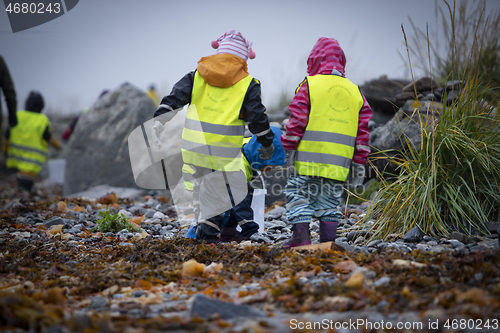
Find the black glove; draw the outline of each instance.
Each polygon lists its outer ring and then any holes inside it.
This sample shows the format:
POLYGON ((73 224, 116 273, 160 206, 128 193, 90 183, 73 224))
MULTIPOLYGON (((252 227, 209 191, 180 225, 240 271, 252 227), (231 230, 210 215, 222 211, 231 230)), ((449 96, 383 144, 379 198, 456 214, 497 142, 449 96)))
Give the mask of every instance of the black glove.
POLYGON ((17 125, 18 121, 17 120, 17 115, 14 113, 15 114, 9 113, 8 122, 9 120, 9 125, 11 128, 17 125))
POLYGON ((272 143, 270 145, 266 147, 262 146, 262 148, 256 150, 261 153, 259 156, 259 158, 263 160, 267 160, 271 159, 274 153, 274 147, 272 143))

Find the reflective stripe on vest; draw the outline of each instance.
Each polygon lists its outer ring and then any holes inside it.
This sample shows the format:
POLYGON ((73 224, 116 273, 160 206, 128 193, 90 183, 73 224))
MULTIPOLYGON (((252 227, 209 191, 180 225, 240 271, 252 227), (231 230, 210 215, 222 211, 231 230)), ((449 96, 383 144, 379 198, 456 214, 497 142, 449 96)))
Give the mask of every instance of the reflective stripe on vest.
POLYGON ((352 83, 346 78, 335 75, 315 75, 307 78, 311 110, 305 132, 299 144, 294 165, 300 175, 318 176, 342 181, 346 180, 353 155, 358 126, 358 116, 363 104, 363 99, 358 87, 352 83))
POLYGON ((193 185, 194 179, 193 175, 195 171, 194 170, 192 167, 186 164, 184 164, 182 168, 182 177, 187 191, 193 191, 193 185))
MULTIPOLYGON (((187 191, 193 191, 194 185, 194 178, 193 173, 194 175, 195 171, 190 165, 184 164, 182 168, 182 177, 187 191)), ((253 176, 253 171, 251 166, 245 155, 243 153, 243 167, 242 171, 246 174, 245 175, 247 182, 251 180, 253 176)), ((251 138, 247 138, 247 142, 251 138)))
MULTIPOLYGON (((248 182, 252 179, 254 171, 253 171, 252 167, 249 162, 247 157, 243 154, 243 164, 244 162, 243 170, 245 174, 247 182, 248 182)), ((248 143, 252 137, 247 137, 243 139, 243 143, 244 145, 248 143)))
MULTIPOLYGON (((182 176, 186 190, 189 191, 193 191, 194 185, 194 177, 193 175, 195 171, 194 171, 190 165, 184 164, 182 168, 182 176)), ((245 174, 245 176, 248 183, 251 180, 253 175, 253 171, 248 161, 244 155, 243 156, 243 168, 242 170, 245 174)))
POLYGON ((48 143, 43 138, 44 131, 50 124, 48 117, 43 114, 27 111, 17 111, 18 124, 10 129, 10 134, 7 155, 7 168, 16 168, 20 171, 38 174, 41 170, 47 158, 48 148, 48 143))
POLYGON ((206 83, 197 71, 194 78, 191 102, 187 112, 181 144, 183 163, 214 170, 227 171, 238 171, 242 169, 243 161, 241 151, 245 122, 239 118, 241 109, 245 95, 252 80, 249 75, 231 87, 223 88, 212 86, 206 83))

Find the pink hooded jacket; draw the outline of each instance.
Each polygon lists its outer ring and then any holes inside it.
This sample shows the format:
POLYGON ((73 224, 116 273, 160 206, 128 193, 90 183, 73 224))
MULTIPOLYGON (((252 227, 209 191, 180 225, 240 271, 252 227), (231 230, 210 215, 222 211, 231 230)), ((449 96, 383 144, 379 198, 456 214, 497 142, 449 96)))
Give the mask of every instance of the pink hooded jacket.
MULTIPOLYGON (((322 37, 317 42, 310 54, 307 61, 307 71, 310 77, 318 74, 333 74, 345 77, 345 69, 346 59, 344 53, 336 39, 322 37)), ((286 126, 286 134, 281 136, 281 141, 285 150, 295 150, 304 134, 309 119, 310 109, 310 102, 306 80, 298 90, 289 106, 291 113, 290 119, 286 126)), ((358 128, 353 159, 352 161, 363 165, 367 162, 367 157, 370 151, 369 144, 369 132, 368 123, 372 115, 372 111, 365 97, 363 96, 364 103, 359 113, 358 128)))

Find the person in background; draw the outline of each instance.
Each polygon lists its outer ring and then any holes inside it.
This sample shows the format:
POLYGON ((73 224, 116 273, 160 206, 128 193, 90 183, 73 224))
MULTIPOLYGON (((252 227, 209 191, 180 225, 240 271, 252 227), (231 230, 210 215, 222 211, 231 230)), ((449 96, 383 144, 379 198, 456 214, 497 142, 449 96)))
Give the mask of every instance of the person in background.
MULTIPOLYGON (((7 107, 8 111, 8 124, 11 128, 17 125, 17 119, 16 115, 17 107, 17 103, 16 94, 11 76, 7 66, 2 56, 0 56, 0 88, 4 94, 7 107)), ((1 107, 1 100, 0 103, 0 130, 2 127, 2 121, 3 115, 1 107)))
POLYGON ((42 95, 36 91, 31 91, 25 102, 25 110, 17 111, 17 118, 18 122, 16 126, 7 128, 4 134, 5 138, 5 143, 4 148, 7 152, 7 168, 12 169, 17 169, 17 176, 19 188, 30 191, 47 158, 49 142, 55 149, 60 149, 60 142, 53 136, 51 128, 51 124, 47 116, 41 113, 44 107, 44 101, 42 95))
POLYGON ((293 225, 293 233, 291 238, 283 243, 283 248, 288 248, 311 244, 309 224, 314 216, 320 220, 320 242, 335 241, 338 220, 343 215, 338 209, 344 183, 352 169, 352 183, 356 185, 362 184, 364 177, 364 165, 370 152, 368 123, 372 114, 372 110, 357 86, 350 82, 345 76, 346 57, 337 40, 323 37, 317 41, 307 60, 307 77, 299 86, 289 108, 292 114, 286 126, 286 134, 281 137, 284 149, 290 151, 288 165, 296 170, 289 178, 285 188, 287 217, 293 225))
POLYGON ((158 106, 159 100, 156 91, 155 86, 154 84, 151 84, 146 92, 148 96, 152 99, 156 106, 157 104, 158 106))
MULTIPOLYGON (((274 152, 273 142, 274 134, 271 130, 265 108, 262 104, 260 82, 248 75, 246 59, 253 59, 255 55, 251 48, 252 43, 239 32, 231 29, 211 44, 217 50, 217 54, 202 58, 198 63, 197 69, 189 73, 174 85, 171 93, 163 98, 154 116, 153 136, 159 138, 164 129, 164 124, 172 119, 186 104, 190 104, 187 113, 182 138, 182 154, 183 162, 195 170, 193 196, 196 203, 199 199, 199 184, 204 177, 214 175, 214 171, 221 172, 229 178, 240 172, 243 161, 241 155, 245 125, 248 121, 249 131, 257 136, 257 141, 263 145, 259 150, 262 159, 270 159, 274 152)), ((218 240, 222 225, 224 213, 210 218, 198 220, 196 235, 197 240, 212 243, 218 240)), ((159 148, 162 142, 155 140, 159 148)))
MULTIPOLYGON (((65 129, 62 134, 62 138, 65 142, 69 140, 71 136, 75 129, 77 123, 81 115, 81 114, 79 114, 74 117, 65 129)), ((83 110, 82 114, 86 113, 90 109, 87 107, 83 110)))

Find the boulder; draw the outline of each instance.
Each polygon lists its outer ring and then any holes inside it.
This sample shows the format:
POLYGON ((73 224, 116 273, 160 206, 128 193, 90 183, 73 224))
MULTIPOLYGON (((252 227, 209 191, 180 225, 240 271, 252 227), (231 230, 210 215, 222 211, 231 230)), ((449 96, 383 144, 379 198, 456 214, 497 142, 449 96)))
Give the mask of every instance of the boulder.
MULTIPOLYGON (((153 118, 144 123, 142 127, 138 127, 128 136, 128 148, 132 163, 132 168, 136 183, 139 187, 147 189, 155 189, 159 190, 167 188, 173 190, 180 184, 184 189, 184 184, 182 181, 182 171, 183 163, 181 152, 182 133, 187 111, 187 107, 178 112, 172 119, 164 124, 164 129, 160 133, 159 141, 161 145, 156 142, 152 134, 155 121, 153 118), (165 182, 165 176, 168 183, 165 182)), ((165 119, 160 116, 160 120, 165 119)))
POLYGON ((431 117, 439 115, 439 111, 442 109, 442 105, 438 103, 426 101, 408 100, 404 105, 388 123, 383 126, 375 128, 370 134, 370 145, 379 150, 396 149, 401 149, 405 143, 405 135, 413 147, 419 147, 421 139, 421 135, 419 117, 425 122, 431 117))
POLYGON ((396 113, 399 107, 403 106, 404 101, 396 100, 395 96, 401 92, 403 87, 409 84, 409 81, 405 80, 388 79, 384 77, 369 81, 360 86, 360 89, 370 105, 374 113, 374 118, 378 118, 378 113, 392 115, 396 113))
POLYGON ((137 187, 133 176, 129 154, 127 139, 131 131, 153 117, 156 107, 150 98, 141 90, 128 83, 124 83, 118 88, 100 97, 88 111, 82 114, 68 143, 68 150, 66 158, 64 193, 65 195, 86 190, 94 186, 105 184, 112 186, 127 187, 137 187))
POLYGON ((418 92, 424 92, 433 90, 437 88, 437 84, 432 78, 428 77, 423 77, 418 79, 414 82, 410 83, 402 88, 402 92, 405 92, 414 93, 415 89, 418 92))
MULTIPOLYGON (((450 89, 456 86, 456 83, 451 83, 449 82, 445 84, 445 87, 438 88, 436 81, 429 77, 423 77, 403 87, 402 92, 395 96, 396 100, 400 101, 404 101, 412 99, 426 100, 431 101, 443 102, 443 91, 448 89, 448 85, 450 89)), ((450 96, 450 100, 457 99, 452 93, 450 96)))
MULTIPOLYGON (((388 163, 388 161, 380 151, 388 151, 385 155, 395 156, 408 148, 408 143, 414 149, 419 149, 421 142, 421 131, 419 118, 430 126, 432 126, 432 120, 439 116, 439 113, 442 109, 442 104, 425 100, 408 100, 392 119, 384 125, 376 128, 370 134, 370 144, 372 151, 369 157, 372 163, 380 172, 384 172, 389 178, 391 174, 395 174, 396 166, 388 163)), ((367 174, 375 174, 373 171, 367 174)))

